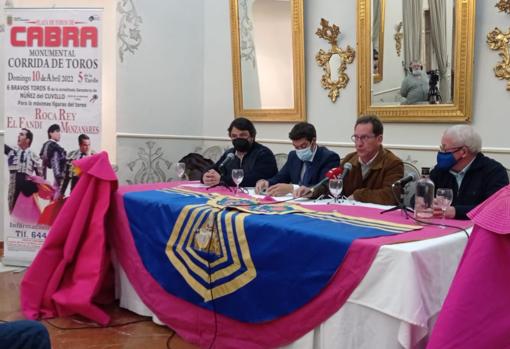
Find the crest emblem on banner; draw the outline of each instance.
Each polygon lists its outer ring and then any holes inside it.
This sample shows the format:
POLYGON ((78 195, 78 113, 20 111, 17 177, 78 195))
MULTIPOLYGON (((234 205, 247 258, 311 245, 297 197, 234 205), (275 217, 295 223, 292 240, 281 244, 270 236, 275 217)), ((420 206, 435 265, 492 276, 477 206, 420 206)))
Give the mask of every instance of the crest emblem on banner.
POLYGON ((246 285, 256 277, 256 270, 252 261, 244 226, 244 220, 248 214, 242 212, 218 209, 207 205, 188 205, 182 209, 172 230, 166 248, 166 253, 170 261, 189 286, 207 302, 232 293, 246 285))

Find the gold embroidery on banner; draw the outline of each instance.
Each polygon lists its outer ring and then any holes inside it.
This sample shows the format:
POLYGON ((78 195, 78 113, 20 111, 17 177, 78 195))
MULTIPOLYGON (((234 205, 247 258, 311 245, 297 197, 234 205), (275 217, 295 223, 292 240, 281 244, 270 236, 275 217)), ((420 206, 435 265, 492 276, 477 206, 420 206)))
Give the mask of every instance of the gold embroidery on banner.
MULTIPOLYGON (((210 279, 212 283, 215 282, 225 277, 229 276, 240 268, 241 264, 239 260, 238 252, 235 245, 231 243, 235 238, 235 237, 231 228, 231 224, 232 216, 235 212, 230 212, 226 214, 225 220, 227 225, 227 237, 229 244, 229 250, 231 253, 232 259, 229 266, 218 270, 211 274, 210 278, 209 277, 208 262, 200 257, 200 259, 205 262, 203 269, 195 264, 183 250, 177 250, 178 254, 186 261, 187 265, 191 270, 199 275, 204 282, 209 282, 210 279)), ((184 234, 188 235, 193 232, 189 230, 185 230, 184 234)), ((221 236, 223 233, 221 230, 221 236)))
POLYGON ((213 210, 209 215, 204 223, 203 223, 198 227, 192 229, 192 235, 193 245, 194 249, 220 256, 221 252, 218 233, 217 222, 217 210, 213 210))
POLYGON ((417 225, 410 225, 390 222, 374 219, 355 217, 357 216, 351 216, 336 212, 321 213, 319 212, 310 212, 306 217, 312 217, 323 220, 327 220, 336 222, 340 222, 351 225, 355 226, 364 227, 372 227, 391 232, 405 232, 413 230, 418 230, 424 227, 417 225))
MULTIPOLYGON (((220 225, 219 227, 220 229, 218 234, 220 247, 220 255, 219 253, 220 258, 216 259, 215 261, 210 263, 211 269, 222 263, 226 262, 228 257, 226 253, 226 249, 223 234, 220 225)), ((208 261, 203 258, 198 254, 196 252, 192 246, 194 239, 189 238, 186 246, 185 251, 193 257, 204 265, 204 267, 208 265, 208 261)), ((204 205, 203 215, 207 214, 211 209, 204 205)), ((194 231, 198 228, 195 226, 191 229, 194 231)), ((199 221, 202 221, 204 219, 199 218, 199 221)), ((198 221, 197 224, 198 226, 198 221)))
POLYGON ((209 276, 210 268, 198 265, 186 254, 189 253, 207 267, 208 263, 191 249, 192 235, 203 219, 203 213, 197 218, 198 214, 205 209, 199 205, 189 205, 182 209, 171 233, 166 249, 166 253, 171 262, 192 289, 196 292, 206 301, 210 301, 211 297, 218 298, 234 292, 248 283, 256 277, 256 271, 250 253, 243 222, 247 214, 235 212, 228 212, 225 216, 226 235, 228 243, 222 243, 222 237, 224 233, 218 220, 218 235, 219 239, 218 246, 221 246, 224 262, 228 261, 226 247, 230 252, 232 259, 229 266, 216 271, 209 276), (240 257, 248 269, 231 280, 210 289, 197 280, 190 270, 195 274, 205 283, 215 282, 231 275, 239 270, 241 266, 240 257), (184 220, 189 216, 187 224, 183 227, 184 220), (239 245, 239 252, 236 246, 236 237, 239 245), (235 221, 235 233, 233 227, 233 221, 235 221), (188 241, 185 245, 186 238, 188 241))

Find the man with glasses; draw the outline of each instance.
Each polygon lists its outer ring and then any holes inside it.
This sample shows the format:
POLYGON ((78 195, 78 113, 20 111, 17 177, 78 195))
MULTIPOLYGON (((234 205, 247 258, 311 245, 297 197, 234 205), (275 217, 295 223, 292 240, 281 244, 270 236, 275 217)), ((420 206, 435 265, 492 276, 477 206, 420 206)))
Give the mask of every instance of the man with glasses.
POLYGON ((243 169, 244 176, 240 186, 245 187, 254 187, 256 182, 262 178, 271 178, 277 171, 276 160, 271 150, 267 147, 255 141, 256 130, 252 122, 245 118, 237 118, 233 120, 228 129, 228 134, 232 141, 233 148, 227 150, 213 167, 204 173, 202 177, 202 182, 209 186, 214 186, 220 184, 231 186, 235 185, 230 175, 233 169, 243 169))
POLYGON ((308 186, 313 186, 319 182, 324 178, 327 171, 339 165, 340 161, 339 155, 323 146, 317 145, 317 137, 315 128, 312 124, 305 122, 300 122, 293 126, 289 134, 294 150, 289 153, 287 161, 280 171, 273 177, 267 180, 259 180, 256 185, 255 189, 256 193, 264 193, 267 189, 267 194, 271 196, 282 196, 293 192, 299 185, 308 186))
MULTIPOLYGON (((445 212, 445 218, 467 219, 466 213, 489 197, 494 193, 509 183, 508 175, 506 169, 498 162, 485 156, 481 151, 482 141, 478 133, 470 125, 455 125, 448 128, 443 134, 441 141, 440 150, 437 155, 437 164, 431 172, 430 178, 434 183, 436 188, 450 188, 454 192, 452 205, 445 212)), ((434 214, 439 216, 443 213, 440 208, 435 207, 434 214)))
MULTIPOLYGON (((386 149, 382 146, 383 136, 383 126, 380 120, 375 116, 370 116, 366 115, 357 119, 354 129, 354 133, 351 138, 355 145, 356 151, 345 156, 341 164, 343 167, 347 162, 352 165, 351 171, 344 177, 343 190, 343 194, 348 197, 357 201, 389 205, 397 203, 396 198, 392 191, 392 184, 404 176, 404 169, 402 161, 390 151, 386 149)), ((317 197, 328 191, 327 185, 324 186, 314 191, 312 196, 317 197)), ((300 187, 295 193, 296 196, 303 196, 310 192, 310 188, 300 187)))

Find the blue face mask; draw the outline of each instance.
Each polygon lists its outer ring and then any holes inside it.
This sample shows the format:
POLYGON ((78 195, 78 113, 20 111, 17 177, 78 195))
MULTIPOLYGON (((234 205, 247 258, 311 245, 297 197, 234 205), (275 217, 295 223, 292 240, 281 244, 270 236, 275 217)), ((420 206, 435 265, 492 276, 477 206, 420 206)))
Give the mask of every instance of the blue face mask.
POLYGON ((296 152, 297 157, 302 161, 311 161, 311 160, 313 156, 312 146, 309 146, 309 147, 302 149, 297 149, 296 152))
POLYGON ((453 154, 453 152, 438 152, 437 155, 437 167, 442 170, 450 170, 457 162, 453 154))

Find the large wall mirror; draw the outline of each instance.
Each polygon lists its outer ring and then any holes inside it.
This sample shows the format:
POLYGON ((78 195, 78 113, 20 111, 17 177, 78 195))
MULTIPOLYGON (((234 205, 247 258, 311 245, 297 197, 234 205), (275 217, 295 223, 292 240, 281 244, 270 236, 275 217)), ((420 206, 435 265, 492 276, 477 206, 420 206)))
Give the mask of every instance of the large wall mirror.
POLYGON ((378 115, 382 120, 392 122, 469 122, 471 118, 475 7, 475 0, 358 0, 358 79, 359 83, 358 100, 358 111, 360 115, 369 114, 378 115))
POLYGON ((231 28, 235 115, 247 117, 255 121, 301 121, 306 119, 305 100, 304 53, 303 0, 230 0, 231 12, 231 28))

